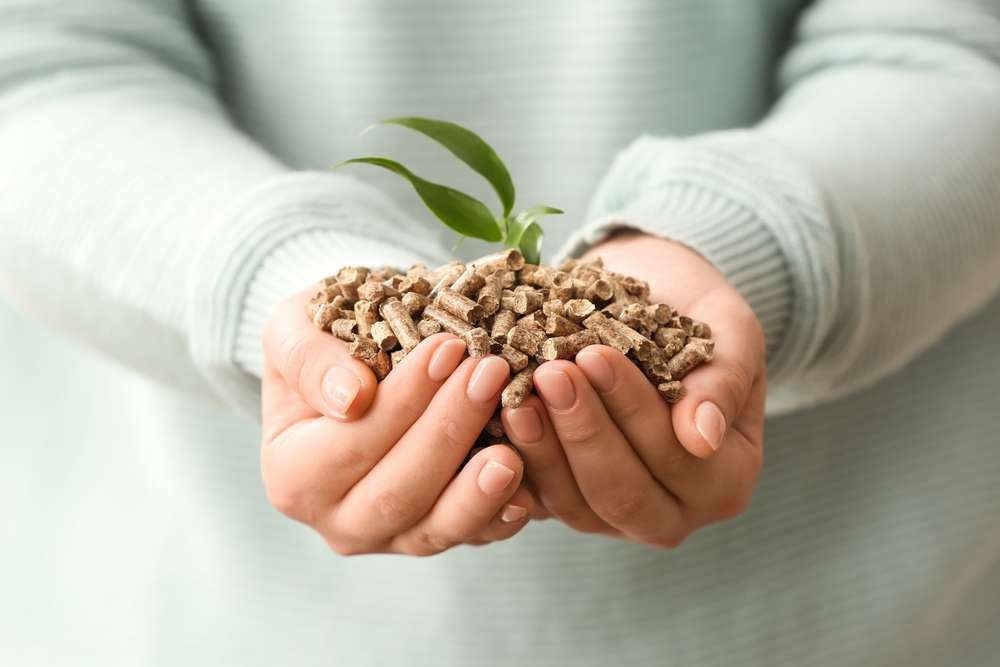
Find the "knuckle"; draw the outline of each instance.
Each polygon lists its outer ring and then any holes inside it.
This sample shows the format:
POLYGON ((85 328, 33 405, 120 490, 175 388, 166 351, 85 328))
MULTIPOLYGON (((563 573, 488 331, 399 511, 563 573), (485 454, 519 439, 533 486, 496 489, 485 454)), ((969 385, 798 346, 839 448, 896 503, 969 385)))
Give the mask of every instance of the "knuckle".
POLYGON ((723 390, 728 395, 739 399, 740 404, 744 400, 750 389, 752 381, 750 371, 739 364, 729 363, 725 368, 720 378, 723 390))
POLYGON ((683 448, 675 445, 664 448, 657 465, 657 476, 661 478, 675 478, 683 473, 689 461, 693 456, 683 448))
POLYGON ((441 431, 445 446, 450 450, 467 450, 479 435, 479 429, 475 428, 473 424, 466 420, 462 419, 454 419, 448 416, 442 418, 440 431, 441 431))
POLYGON ((619 524, 628 523, 634 520, 639 514, 644 504, 644 499, 643 494, 636 492, 628 492, 613 496, 601 503, 601 508, 603 512, 613 524, 619 524))
POLYGON ((318 354, 318 349, 312 345, 307 346, 307 355, 298 367, 297 382, 297 387, 302 391, 310 388, 319 390, 321 383, 321 379, 331 365, 328 357, 324 355, 318 354), (304 384, 308 381, 312 386, 307 388, 304 384))
POLYGON ((298 336, 288 335, 280 342, 281 356, 281 371, 287 381, 297 389, 301 384, 302 379, 307 363, 313 356, 311 352, 311 345, 308 340, 298 336))
POLYGON ((355 473, 359 471, 367 472, 371 467, 373 463, 371 456, 364 447, 363 443, 357 441, 352 438, 341 441, 335 451, 335 468, 342 474, 355 473))
POLYGON ((420 512, 414 501, 393 490, 385 490, 376 494, 373 501, 374 507, 380 518, 387 524, 395 527, 411 525, 420 517, 420 512))
POLYGON ((295 494, 291 494, 274 490, 268 489, 266 495, 269 503, 282 514, 294 519, 297 512, 298 503, 295 494))
POLYGON ((400 423, 409 424, 415 423, 424 413, 425 405, 426 401, 419 395, 415 389, 411 389, 405 394, 401 393, 398 401, 393 402, 393 410, 395 417, 400 423))
POLYGON ((615 406, 614 411, 616 417, 623 422, 629 422, 635 420, 644 410, 644 405, 637 400, 628 399, 619 401, 615 406))
POLYGON ((601 429, 597 424, 588 419, 577 419, 563 425, 559 432, 559 439, 565 445, 583 445, 596 441, 600 435, 601 429))
POLYGON ((283 515, 306 524, 311 524, 315 513, 302 491, 275 487, 267 487, 266 494, 268 502, 283 515))
POLYGON ((553 510, 553 514, 557 517, 564 523, 579 532, 590 534, 600 534, 606 532, 607 526, 589 510, 582 508, 572 508, 561 511, 557 511, 553 510))
POLYGON ((742 514, 749 508, 751 496, 747 491, 739 490, 726 495, 719 504, 717 510, 718 517, 722 520, 726 520, 734 518, 742 514))
POLYGON ((416 550, 420 552, 418 555, 434 555, 447 550, 458 544, 458 540, 425 531, 419 531, 415 537, 414 544, 416 550))

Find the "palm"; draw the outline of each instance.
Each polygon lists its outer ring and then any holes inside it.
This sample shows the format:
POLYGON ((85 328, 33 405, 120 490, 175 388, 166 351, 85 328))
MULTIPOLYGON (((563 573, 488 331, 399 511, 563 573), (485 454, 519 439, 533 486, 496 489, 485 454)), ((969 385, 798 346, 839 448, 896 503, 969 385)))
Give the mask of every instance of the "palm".
MULTIPOLYGON (((646 280, 650 285, 650 297, 653 303, 666 303, 691 316, 710 324, 716 344, 716 366, 733 364, 735 372, 752 372, 763 370, 741 368, 747 364, 732 360, 732 348, 743 347, 760 348, 752 350, 759 363, 763 364, 763 336, 758 321, 746 303, 713 265, 693 251, 677 243, 640 235, 624 235, 594 250, 592 254, 600 255, 608 268, 646 280)), ((724 444, 730 439, 742 440, 744 444, 760 446, 763 440, 764 397, 766 389, 766 378, 763 372, 759 372, 748 402, 731 425, 724 444)))
POLYGON ((561 361, 545 363, 534 374, 539 398, 504 416, 509 433, 524 457, 528 479, 549 511, 572 527, 663 547, 677 546, 690 532, 708 523, 737 515, 746 508, 761 467, 765 381, 763 336, 758 321, 745 301, 710 263, 686 246, 648 236, 634 234, 618 236, 594 248, 590 254, 600 256, 608 269, 647 280, 653 301, 666 303, 712 326, 716 349, 713 361, 694 370, 683 379, 688 395, 669 407, 636 367, 612 347, 590 346, 577 355, 576 363, 561 361), (518 430, 528 419, 522 410, 539 411, 543 428, 518 430))

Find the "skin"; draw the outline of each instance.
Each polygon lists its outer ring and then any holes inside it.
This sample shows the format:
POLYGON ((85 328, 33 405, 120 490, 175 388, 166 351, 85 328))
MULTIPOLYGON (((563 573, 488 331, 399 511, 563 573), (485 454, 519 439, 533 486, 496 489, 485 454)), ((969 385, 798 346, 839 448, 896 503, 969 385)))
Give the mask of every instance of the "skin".
POLYGON ((530 492, 522 485, 523 465, 515 449, 497 444, 480 452, 455 476, 457 468, 494 411, 510 372, 501 358, 463 359, 465 344, 450 334, 438 334, 425 340, 379 385, 367 366, 349 356, 345 343, 315 329, 303 310, 312 289, 281 303, 262 335, 266 364, 262 381, 262 417, 261 473, 269 501, 283 514, 312 527, 338 555, 385 553, 431 556, 461 544, 481 545, 510 538, 525 526, 535 505, 530 492), (488 493, 476 483, 487 466, 497 488, 488 493), (329 400, 329 395, 347 397, 349 406, 329 400), (513 521, 504 521, 503 514, 522 514, 513 521))
POLYGON ((534 374, 537 393, 516 410, 504 409, 503 418, 507 433, 525 458, 526 474, 545 509, 572 528, 665 548, 676 547, 697 528, 741 514, 748 506, 761 468, 766 381, 763 331, 749 306, 710 262, 681 244, 640 234, 618 234, 588 253, 601 256, 607 268, 649 281, 652 301, 671 304, 679 311, 711 324, 716 347, 713 361, 694 370, 683 379, 688 395, 670 407, 638 369, 617 350, 599 344, 583 349, 573 362, 559 360, 541 365, 534 374), (713 414, 713 405, 723 420, 701 420, 701 432, 695 418, 713 414))
POLYGON ((479 545, 510 538, 532 519, 554 518, 575 529, 663 548, 674 548, 698 527, 738 515, 747 507, 761 467, 765 386, 763 331, 748 305, 709 262, 683 245, 639 234, 619 234, 593 249, 607 268, 649 281, 654 302, 669 303, 684 313, 711 324, 716 345, 714 360, 683 378, 688 395, 674 406, 667 405, 640 371, 619 352, 599 344, 583 349, 574 361, 547 362, 535 371, 537 393, 516 410, 503 410, 505 428, 517 450, 498 445, 482 451, 452 480, 455 471, 497 405, 501 385, 491 394, 488 380, 506 380, 506 366, 496 357, 458 362, 464 350, 456 337, 441 333, 422 342, 380 385, 365 365, 349 356, 345 343, 315 329, 303 312, 311 288, 279 305, 264 332, 262 476, 269 500, 283 513, 314 528, 337 554, 392 553, 426 556, 463 544, 479 545), (491 459, 513 471, 512 481, 494 494, 483 493, 475 479, 491 459), (512 505, 527 514, 507 523, 502 516, 512 505))

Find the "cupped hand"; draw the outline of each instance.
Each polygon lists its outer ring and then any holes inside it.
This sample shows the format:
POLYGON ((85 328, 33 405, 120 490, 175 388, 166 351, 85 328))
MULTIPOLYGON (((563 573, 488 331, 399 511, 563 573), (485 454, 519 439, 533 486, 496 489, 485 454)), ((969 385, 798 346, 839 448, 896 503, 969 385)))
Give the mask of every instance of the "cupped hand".
POLYGON ((708 261, 684 245, 639 234, 618 235, 590 252, 603 258, 606 268, 649 281, 652 302, 666 303, 711 326, 715 343, 714 360, 697 368, 683 379, 687 395, 673 406, 667 404, 641 371, 617 350, 600 344, 583 349, 574 361, 546 362, 533 373, 537 395, 530 397, 521 407, 502 411, 506 431, 524 458, 527 477, 539 501, 558 519, 580 531, 604 534, 658 547, 675 547, 700 526, 736 516, 747 508, 762 464, 764 405, 766 386, 764 339, 759 322, 743 298, 708 261))
POLYGON ((512 537, 526 525, 535 501, 522 483, 523 463, 515 450, 500 444, 479 451, 455 476, 462 462, 495 409, 510 370, 500 357, 465 358, 465 343, 448 333, 425 338, 379 385, 369 368, 349 355, 345 343, 312 327, 304 308, 312 289, 282 302, 265 328, 263 339, 265 362, 262 384, 262 428, 261 472, 269 501, 282 513, 314 528, 338 554, 388 553, 432 555, 461 544, 480 545, 512 537))

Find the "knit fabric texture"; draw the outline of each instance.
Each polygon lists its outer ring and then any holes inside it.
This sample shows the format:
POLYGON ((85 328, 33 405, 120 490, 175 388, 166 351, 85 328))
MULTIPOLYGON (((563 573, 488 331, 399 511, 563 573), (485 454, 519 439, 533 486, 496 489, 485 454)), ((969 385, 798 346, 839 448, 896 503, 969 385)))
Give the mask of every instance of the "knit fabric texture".
MULTIPOLYGON (((14 452, 0 471, 0 498, 14 512, 0 576, 0 663, 97 664, 580 665, 984 664, 997 654, 1000 580, 1000 410, 1000 302, 1000 4, 994 0, 623 0, 616 2, 246 2, 239 0, 0 0, 0 292, 11 305, 0 308, 0 401, 14 452), (277 516, 263 501, 256 456, 261 331, 276 302, 342 266, 446 262, 456 238, 431 220, 407 186, 373 170, 328 170, 341 159, 362 154, 401 156, 419 173, 489 196, 441 147, 394 127, 358 136, 372 121, 401 114, 447 118, 472 127, 490 140, 516 177, 519 205, 552 202, 568 213, 547 223, 546 260, 580 254, 618 228, 634 229, 686 243, 719 267, 755 310, 766 331, 770 383, 765 471, 748 514, 702 531, 673 553, 574 533, 554 522, 535 523, 510 542, 421 560, 387 557, 337 558, 305 529, 277 516)), ((484 253, 485 245, 468 241, 456 251, 465 259, 484 253)))

